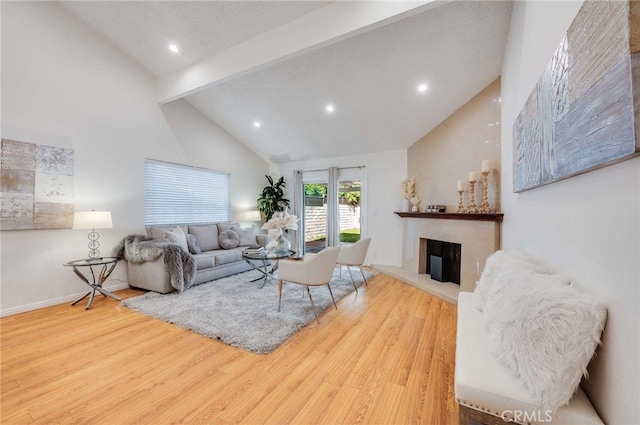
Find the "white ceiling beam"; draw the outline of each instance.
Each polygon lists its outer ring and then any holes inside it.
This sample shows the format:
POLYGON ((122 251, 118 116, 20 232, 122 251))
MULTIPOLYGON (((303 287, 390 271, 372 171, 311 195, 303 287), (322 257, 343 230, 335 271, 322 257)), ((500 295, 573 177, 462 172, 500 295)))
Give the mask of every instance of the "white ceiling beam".
POLYGON ((189 95, 229 79, 328 45, 424 11, 451 1, 425 0, 427 1, 337 1, 305 15, 300 18, 257 36, 201 61, 185 69, 162 76, 158 78, 158 89, 159 101, 163 104, 189 95))

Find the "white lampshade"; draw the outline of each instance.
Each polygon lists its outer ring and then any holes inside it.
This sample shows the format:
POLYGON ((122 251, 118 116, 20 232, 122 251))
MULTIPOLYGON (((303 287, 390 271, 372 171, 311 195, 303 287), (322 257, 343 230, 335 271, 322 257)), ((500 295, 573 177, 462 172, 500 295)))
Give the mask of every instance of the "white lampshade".
POLYGON ((87 211, 83 212, 74 212, 74 218, 73 229, 102 229, 113 228, 111 213, 110 211, 87 211))
POLYGON ((245 221, 250 222, 257 222, 262 220, 261 215, 259 211, 255 210, 245 211, 245 221))

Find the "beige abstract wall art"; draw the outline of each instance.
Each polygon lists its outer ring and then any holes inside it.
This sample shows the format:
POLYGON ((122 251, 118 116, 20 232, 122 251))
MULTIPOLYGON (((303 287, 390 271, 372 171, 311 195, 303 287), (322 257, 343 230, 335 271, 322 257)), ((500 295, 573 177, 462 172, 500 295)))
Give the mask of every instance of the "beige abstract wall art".
POLYGON ((2 139, 0 157, 0 230, 58 229, 71 228, 73 224, 74 202, 74 150, 2 139))
POLYGON ((582 6, 529 97, 514 124, 514 192, 520 192, 632 158, 640 155, 640 121, 638 114, 640 107, 640 1, 602 1, 586 0, 582 6))

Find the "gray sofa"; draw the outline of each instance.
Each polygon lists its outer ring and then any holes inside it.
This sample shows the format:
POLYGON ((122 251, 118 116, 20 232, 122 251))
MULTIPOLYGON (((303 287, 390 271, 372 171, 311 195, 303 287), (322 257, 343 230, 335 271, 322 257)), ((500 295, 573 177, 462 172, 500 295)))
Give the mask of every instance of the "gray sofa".
MULTIPOLYGON (((178 225, 186 235, 193 235, 202 253, 197 253, 197 248, 193 251, 190 243, 189 249, 194 258, 197 269, 193 285, 206 282, 250 270, 253 268, 242 257, 243 250, 252 246, 266 246, 267 236, 263 234, 259 234, 257 229, 242 229, 238 223, 214 223, 198 225, 178 225), (226 230, 236 230, 240 235, 240 246, 233 248, 225 249, 220 245, 219 234, 226 230)), ((128 262, 128 282, 131 287, 149 290, 161 293, 168 293, 176 290, 171 285, 169 275, 164 266, 164 260, 162 256, 156 260, 137 264, 132 262, 128 262)), ((174 230, 176 225, 170 226, 151 226, 146 228, 148 236, 160 241, 165 240, 166 232, 174 230)))

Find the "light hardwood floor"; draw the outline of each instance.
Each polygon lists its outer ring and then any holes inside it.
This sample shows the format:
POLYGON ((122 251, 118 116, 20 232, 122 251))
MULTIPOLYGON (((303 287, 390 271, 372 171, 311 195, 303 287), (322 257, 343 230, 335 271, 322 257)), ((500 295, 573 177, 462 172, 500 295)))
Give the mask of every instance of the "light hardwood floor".
MULTIPOLYGON (((31 423, 54 424, 86 423, 105 424, 225 424, 238 423, 261 424, 357 424, 444 424, 457 423, 458 410, 453 393, 456 311, 455 306, 383 274, 377 274, 367 287, 342 299, 337 310, 331 308, 321 315, 321 325, 313 322, 267 356, 252 354, 119 306, 115 300, 99 297, 88 312, 81 306, 60 305, 1 319, 1 398, 0 423, 5 424, 31 423)), ((125 290, 118 293, 124 297, 139 295, 139 291, 125 290)))

